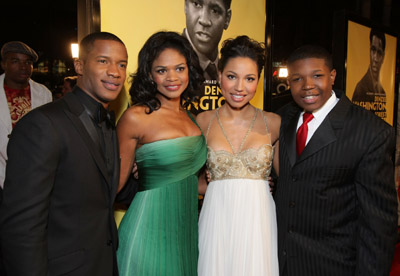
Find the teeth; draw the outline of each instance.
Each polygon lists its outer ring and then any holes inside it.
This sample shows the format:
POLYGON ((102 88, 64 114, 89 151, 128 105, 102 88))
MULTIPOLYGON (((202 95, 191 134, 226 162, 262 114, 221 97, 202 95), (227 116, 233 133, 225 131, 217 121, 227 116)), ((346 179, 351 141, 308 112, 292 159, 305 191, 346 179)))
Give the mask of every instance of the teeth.
POLYGON ((232 95, 232 97, 239 99, 244 97, 245 96, 237 95, 232 95))
POLYGON ((313 95, 309 96, 306 96, 303 98, 308 99, 312 99, 316 96, 311 96, 313 95))

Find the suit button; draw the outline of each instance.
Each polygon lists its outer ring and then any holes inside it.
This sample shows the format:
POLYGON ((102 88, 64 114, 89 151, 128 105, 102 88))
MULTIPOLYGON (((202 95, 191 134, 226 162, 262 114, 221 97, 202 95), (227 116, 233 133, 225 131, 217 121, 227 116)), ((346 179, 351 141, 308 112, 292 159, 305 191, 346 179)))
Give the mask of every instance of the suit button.
POLYGON ((290 201, 289 206, 290 208, 294 208, 295 206, 295 202, 294 201, 290 201))
POLYGON ((287 254, 286 250, 283 251, 283 256, 286 256, 287 254))
POLYGON ((297 180, 296 176, 295 178, 294 176, 292 179, 293 182, 296 182, 297 180))
POLYGON ((112 244, 112 240, 108 240, 107 243, 108 246, 111 246, 112 244))
POLYGON ((289 234, 292 234, 293 232, 294 231, 290 228, 288 231, 289 234))

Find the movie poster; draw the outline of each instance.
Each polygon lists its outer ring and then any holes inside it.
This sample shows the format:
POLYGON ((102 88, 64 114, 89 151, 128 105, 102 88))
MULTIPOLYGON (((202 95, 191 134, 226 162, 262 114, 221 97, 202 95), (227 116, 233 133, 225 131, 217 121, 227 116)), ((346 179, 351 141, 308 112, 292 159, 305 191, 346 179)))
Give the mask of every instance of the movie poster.
POLYGON ((387 34, 378 29, 368 27, 348 20, 347 66, 346 87, 346 94, 352 102, 372 112, 393 126, 394 119, 395 81, 396 50, 397 44, 396 37, 387 34))
MULTIPOLYGON (((218 0, 214 6, 200 5, 201 1, 187 0, 168 1, 158 0, 147 1, 137 0, 100 0, 101 18, 101 30, 111 32, 119 36, 127 46, 129 59, 128 64, 128 72, 131 74, 135 72, 137 65, 137 58, 139 51, 149 36, 158 31, 162 30, 175 31, 182 34, 188 38, 198 55, 206 78, 201 93, 199 105, 191 107, 191 111, 195 113, 216 108, 225 102, 221 95, 217 81, 216 68, 218 64, 218 51, 223 40, 241 35, 246 35, 258 41, 265 42, 265 1, 259 0, 250 1, 242 0, 218 0)), ((117 102, 112 105, 118 119, 129 102, 128 92, 129 88, 129 79, 117 102)), ((263 91, 264 77, 262 73, 256 96, 252 99, 252 104, 263 110, 263 91)))
MULTIPOLYGON (((203 85, 199 105, 190 107, 192 112, 196 114, 204 110, 214 109, 222 105, 224 101, 219 88, 216 75, 216 68, 218 64, 218 54, 222 41, 228 38, 233 38, 239 35, 244 35, 261 42, 265 42, 265 24, 266 10, 265 1, 261 0, 248 1, 244 0, 217 0, 206 6, 205 1, 183 0, 170 1, 158 0, 147 1, 137 0, 100 0, 101 18, 101 30, 113 33, 120 37, 124 42, 128 50, 128 74, 136 72, 138 54, 145 41, 154 33, 161 30, 174 31, 180 33, 188 38, 198 55, 204 72, 205 81, 203 85)), ((111 104, 111 108, 116 111, 116 118, 120 117, 129 104, 129 90, 130 84, 129 79, 117 100, 111 104)), ((264 85, 264 75, 262 72, 256 95, 250 103, 263 110, 264 85)), ((124 210, 116 210, 115 218, 118 225, 124 214, 124 210)))

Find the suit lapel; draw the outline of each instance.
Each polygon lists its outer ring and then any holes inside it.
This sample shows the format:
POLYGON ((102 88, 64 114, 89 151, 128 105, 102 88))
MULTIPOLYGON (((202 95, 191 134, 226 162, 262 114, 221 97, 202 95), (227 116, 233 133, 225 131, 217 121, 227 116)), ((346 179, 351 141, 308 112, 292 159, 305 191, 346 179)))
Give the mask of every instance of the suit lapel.
POLYGON ((337 140, 336 133, 337 129, 343 128, 345 117, 349 108, 351 104, 349 100, 341 91, 335 93, 339 99, 339 101, 326 117, 322 123, 318 128, 306 146, 303 152, 296 162, 300 162, 308 158, 325 147, 337 140))
POLYGON ((117 190, 119 182, 120 166, 119 146, 117 137, 115 129, 112 134, 113 147, 114 157, 114 165, 112 178, 111 187, 111 195, 114 196, 116 195, 117 190))
POLYGON ((291 167, 295 165, 297 157, 296 148, 296 131, 298 119, 299 112, 296 112, 292 117, 288 124, 287 129, 285 133, 285 137, 286 143, 285 145, 287 148, 288 155, 291 167))
POLYGON ((66 114, 70 119, 75 127, 78 131, 89 150, 95 162, 107 183, 109 189, 111 185, 106 166, 104 158, 100 149, 98 139, 92 139, 97 137, 96 130, 90 120, 91 120, 88 114, 86 113, 84 108, 77 98, 74 93, 69 93, 62 98, 67 103, 70 112, 66 112, 66 114))
POLYGON ((302 160, 306 159, 336 140, 336 136, 329 120, 327 116, 322 123, 318 128, 304 149, 302 153, 299 157, 297 161, 297 162, 301 162, 302 160))

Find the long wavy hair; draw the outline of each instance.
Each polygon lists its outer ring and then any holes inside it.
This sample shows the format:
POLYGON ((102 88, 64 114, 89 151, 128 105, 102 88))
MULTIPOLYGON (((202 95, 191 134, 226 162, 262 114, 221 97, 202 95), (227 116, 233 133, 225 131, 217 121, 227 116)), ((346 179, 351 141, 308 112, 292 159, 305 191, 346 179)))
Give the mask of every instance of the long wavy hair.
POLYGON ((175 32, 168 32, 162 31, 154 34, 147 40, 138 55, 138 69, 132 76, 132 84, 129 90, 133 105, 142 105, 148 107, 147 113, 149 114, 161 107, 161 103, 156 96, 158 92, 157 85, 151 78, 151 70, 154 60, 166 49, 175 49, 185 57, 188 69, 189 81, 188 86, 182 94, 181 99, 184 108, 196 101, 198 101, 199 95, 199 89, 204 81, 203 73, 199 63, 199 59, 186 38, 175 32))

